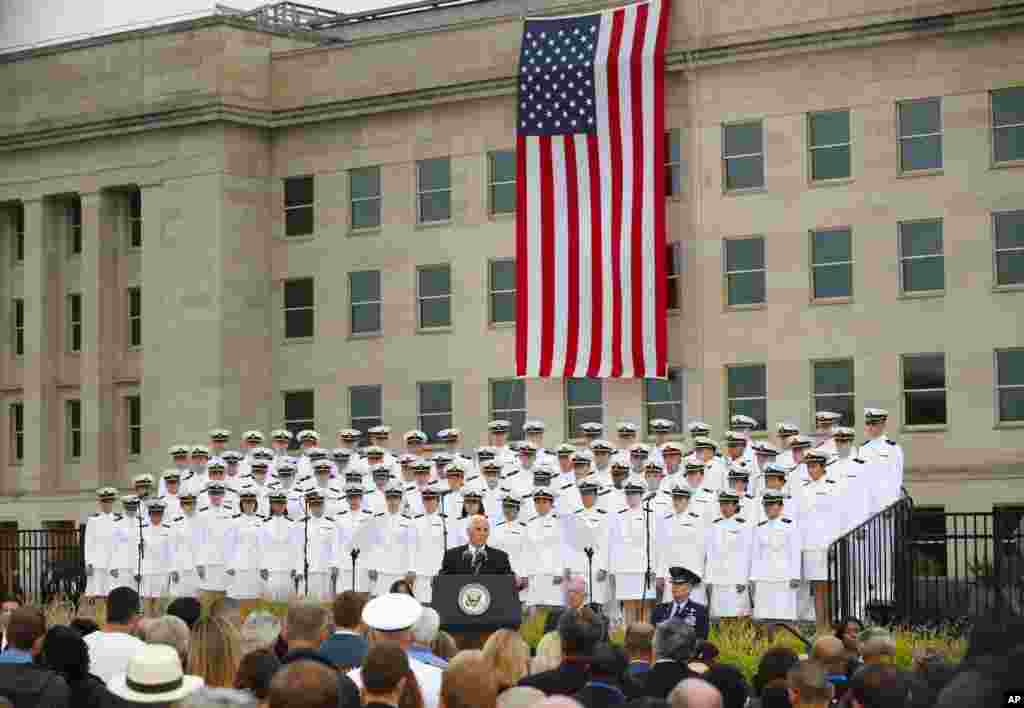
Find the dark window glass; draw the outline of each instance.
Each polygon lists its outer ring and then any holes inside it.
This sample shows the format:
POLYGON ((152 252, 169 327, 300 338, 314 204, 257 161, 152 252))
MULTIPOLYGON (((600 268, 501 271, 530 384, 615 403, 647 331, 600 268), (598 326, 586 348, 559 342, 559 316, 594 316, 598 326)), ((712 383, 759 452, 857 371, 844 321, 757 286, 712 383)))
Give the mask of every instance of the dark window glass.
POLYGON ((682 429, 683 419, 683 381, 681 369, 675 368, 669 368, 666 379, 644 379, 644 393, 649 436, 654 434, 650 427, 650 421, 661 418, 675 422, 677 430, 682 429))
POLYGON ((489 186, 490 208, 492 214, 511 213, 515 211, 516 194, 516 163, 514 150, 494 151, 489 154, 489 186))
POLYGON ((351 427, 361 431, 365 435, 369 429, 382 424, 382 387, 377 385, 350 386, 350 413, 351 427))
POLYGON ((129 312, 129 347, 138 347, 142 345, 141 338, 141 289, 137 287, 128 288, 129 312))
POLYGON ((420 328, 444 327, 451 325, 451 276, 449 266, 444 265, 418 268, 419 324, 420 328))
POLYGON ((510 422, 509 439, 515 440, 522 439, 523 435, 522 427, 525 421, 526 413, 526 402, 525 381, 516 379, 491 381, 491 419, 507 420, 510 422))
POLYGON ((904 292, 936 291, 944 289, 943 221, 938 220, 907 222, 899 224, 902 285, 904 292))
POLYGON ((66 420, 68 435, 68 456, 72 459, 79 459, 82 455, 82 437, 81 404, 79 399, 75 399, 66 401, 66 420))
POLYGON ((11 439, 12 445, 11 453, 14 462, 21 462, 24 458, 24 410, 23 403, 19 402, 10 404, 11 439))
POLYGON ((69 246, 70 253, 74 255, 81 254, 82 250, 82 209, 81 198, 76 195, 70 200, 68 211, 69 227, 70 231, 69 236, 70 241, 69 246))
POLYGON ((418 384, 420 429, 426 433, 431 440, 436 440, 438 431, 452 426, 452 391, 450 382, 428 382, 418 384))
POLYGON ((764 166, 762 140, 762 123, 758 121, 748 123, 725 126, 723 159, 725 166, 725 186, 727 190, 735 190, 762 187, 764 183, 764 166))
POLYGON ((1024 160, 1024 86, 993 91, 992 96, 994 147, 995 162, 1024 160))
POLYGON ((380 168, 376 166, 350 170, 351 209, 352 213, 352 229, 378 227, 381 223, 381 193, 380 168))
POLYGON ((133 189, 128 193, 129 211, 129 248, 140 248, 142 244, 142 225, 141 202, 141 191, 138 189, 133 189))
POLYGON ((681 151, 681 138, 679 129, 666 130, 665 137, 665 196, 679 196, 682 192, 683 187, 682 182, 683 177, 681 151))
POLYGON ((1024 421, 1024 349, 1010 349, 996 352, 997 391, 999 422, 1011 422, 1024 421))
POLYGON ((678 310, 680 307, 681 267, 682 269, 681 254, 681 244, 678 242, 672 242, 667 245, 666 275, 667 279, 667 298, 666 305, 668 310, 678 310))
POLYGON ((900 155, 900 170, 905 171, 928 169, 937 169, 942 167, 942 141, 941 98, 899 102, 898 109, 900 155))
POLYGON ((514 260, 497 260, 489 262, 490 293, 490 323, 516 322, 516 266, 514 260))
POLYGON ((814 297, 818 299, 841 297, 850 297, 852 293, 852 270, 853 266, 851 232, 848 228, 812 232, 812 273, 814 297))
POLYGON ((381 318, 381 290, 380 271, 359 271, 350 273, 351 317, 351 333, 356 334, 375 333, 382 331, 381 318))
POLYGON ((945 369, 944 354, 922 354, 903 356, 903 379, 906 425, 941 425, 947 423, 945 369))
POLYGON ((284 288, 285 338, 313 337, 314 333, 314 281, 310 278, 286 281, 284 288))
POLYGON ((25 257, 24 238, 24 204, 18 203, 12 207, 13 221, 13 240, 12 257, 16 263, 23 262, 25 257))
POLYGON ((814 410, 831 411, 842 414, 842 418, 839 424, 845 426, 852 426, 854 422, 854 369, 852 360, 816 361, 813 365, 814 379, 814 410))
POLYGON ((127 396, 126 403, 128 423, 128 453, 131 455, 137 455, 141 454, 141 398, 138 396, 127 396))
POLYGON ((996 285, 1001 286, 1024 285, 1024 210, 1020 211, 999 213, 994 215, 996 275, 996 285))
POLYGON ((729 239, 725 241, 727 302, 730 306, 765 303, 765 260, 764 239, 760 237, 740 239, 729 239))
POLYGON ((947 532, 944 506, 915 506, 911 522, 912 531, 913 567, 914 575, 920 577, 945 577, 947 573, 947 532))
POLYGON ((314 178, 309 176, 285 178, 284 183, 285 235, 287 236, 308 235, 314 232, 314 178))
POLYGON ((566 382, 567 428, 569 436, 577 436, 581 434, 580 425, 591 422, 603 423, 603 389, 601 379, 589 378, 568 378, 566 382))
POLYGON ((850 129, 849 110, 814 113, 810 115, 810 137, 812 180, 823 180, 849 177, 851 173, 850 162, 850 129))
POLYGON ((727 367, 727 387, 729 403, 729 417, 740 414, 749 416, 758 421, 758 430, 764 430, 766 425, 766 365, 753 365, 731 366, 727 367))
POLYGON ((299 444, 295 436, 302 430, 315 429, 315 393, 311 390, 305 391, 284 392, 284 428, 290 431, 293 435, 288 447, 293 450, 298 448, 299 444))
POLYGON ((417 165, 418 177, 418 218, 420 222, 440 221, 449 219, 451 215, 451 180, 450 159, 446 157, 418 161, 417 165))

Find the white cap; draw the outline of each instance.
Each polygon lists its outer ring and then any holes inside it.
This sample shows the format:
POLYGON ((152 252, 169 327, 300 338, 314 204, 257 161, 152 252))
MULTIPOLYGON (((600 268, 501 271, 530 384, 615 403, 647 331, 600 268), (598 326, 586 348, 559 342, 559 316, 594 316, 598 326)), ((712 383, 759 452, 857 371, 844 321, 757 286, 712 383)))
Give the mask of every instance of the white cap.
POLYGON ((421 604, 415 598, 403 593, 388 593, 373 599, 367 603, 362 612, 362 620, 370 628, 390 632, 403 630, 412 628, 419 619, 423 609, 421 604))

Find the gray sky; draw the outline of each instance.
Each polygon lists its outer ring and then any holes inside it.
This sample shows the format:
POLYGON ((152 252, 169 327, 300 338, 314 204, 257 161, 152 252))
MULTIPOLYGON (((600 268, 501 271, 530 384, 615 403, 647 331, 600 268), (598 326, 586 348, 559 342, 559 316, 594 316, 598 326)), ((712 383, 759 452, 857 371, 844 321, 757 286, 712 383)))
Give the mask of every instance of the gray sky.
MULTIPOLYGON (((218 0, 0 0, 0 51, 22 48, 17 45, 68 41, 81 35, 102 34, 125 29, 209 14, 218 0)), ((296 0, 305 4, 343 12, 351 12, 404 3, 412 0, 296 0)), ((256 0, 221 0, 223 4, 235 8, 248 10, 267 3, 256 0)))

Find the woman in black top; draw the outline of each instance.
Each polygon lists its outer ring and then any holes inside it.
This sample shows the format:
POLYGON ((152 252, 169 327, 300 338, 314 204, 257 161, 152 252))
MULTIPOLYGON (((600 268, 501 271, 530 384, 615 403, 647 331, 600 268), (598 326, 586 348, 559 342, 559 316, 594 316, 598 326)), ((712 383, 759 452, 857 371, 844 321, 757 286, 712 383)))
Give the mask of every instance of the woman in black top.
POLYGON ((40 661, 48 668, 63 676, 73 697, 76 708, 103 708, 113 701, 112 695, 107 690, 102 680, 89 672, 90 664, 88 648, 78 631, 67 626, 59 625, 50 628, 44 636, 40 661))

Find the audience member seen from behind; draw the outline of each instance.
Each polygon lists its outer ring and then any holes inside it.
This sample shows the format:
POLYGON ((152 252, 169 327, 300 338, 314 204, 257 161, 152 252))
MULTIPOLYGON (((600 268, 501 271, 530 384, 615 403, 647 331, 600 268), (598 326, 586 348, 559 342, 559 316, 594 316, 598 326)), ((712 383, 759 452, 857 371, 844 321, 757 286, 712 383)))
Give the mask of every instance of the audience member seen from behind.
POLYGON ((380 708, 385 706, 398 708, 403 695, 411 682, 413 690, 410 694, 409 704, 422 706, 422 698, 412 674, 407 654, 397 642, 385 640, 376 642, 365 657, 362 667, 363 689, 362 693, 363 705, 367 708, 380 708))
POLYGON ((99 626, 93 619, 85 617, 76 617, 70 623, 70 627, 79 633, 80 637, 84 637, 99 630, 99 626))
POLYGON ((895 640, 889 632, 883 628, 873 627, 863 631, 859 637, 859 643, 862 660, 865 665, 884 664, 891 664, 895 660, 896 646, 895 640))
POLYGON ((415 594, 412 586, 407 579, 398 579, 391 584, 389 591, 391 593, 400 593, 415 597, 415 594))
POLYGON ((361 616, 366 603, 363 594, 350 591, 346 591, 337 596, 332 606, 335 631, 320 646, 320 653, 341 671, 346 672, 361 665, 368 652, 368 641, 363 637, 361 616))
POLYGON ((180 701, 203 686, 203 679, 198 676, 184 674, 177 653, 172 647, 164 645, 144 645, 141 649, 131 658, 124 673, 114 676, 108 684, 109 692, 126 702, 130 706, 152 706, 170 707, 177 706, 180 701))
POLYGON ((627 627, 624 639, 624 648, 628 659, 627 676, 632 679, 639 680, 648 672, 654 660, 653 655, 653 640, 655 629, 653 625, 646 623, 634 623, 627 627))
POLYGON ((821 665, 811 660, 806 660, 800 662, 789 671, 787 675, 789 703, 794 708, 826 708, 833 699, 834 691, 832 684, 827 678, 821 665))
POLYGON ((721 694, 724 708, 745 708, 749 693, 749 687, 742 673, 737 667, 727 664, 716 663, 701 677, 716 687, 721 694))
POLYGON ((134 635, 140 618, 140 602, 138 593, 132 588, 122 586, 111 591, 107 598, 107 620, 102 630, 87 635, 84 640, 89 650, 91 671, 108 685, 114 675, 126 673, 129 660, 137 654, 144 645, 143 641, 134 635))
POLYGON ((496 708, 532 708, 543 702, 545 698, 545 694, 538 689, 526 686, 514 686, 499 693, 496 703, 496 708))
POLYGON ((262 700, 266 699, 272 678, 282 665, 272 650, 265 648, 253 651, 243 656, 236 674, 234 685, 236 689, 246 691, 257 699, 262 700))
POLYGON ((355 707, 360 705, 357 698, 356 703, 342 703, 338 691, 337 672, 320 662, 308 660, 299 660, 282 667, 276 674, 271 682, 266 703, 267 708, 322 708, 355 707))
POLYGON ((687 678, 678 683, 670 692, 668 699, 671 708, 723 708, 722 696, 716 687, 701 678, 687 678))
POLYGON ((358 705, 359 697, 358 686, 344 674, 336 671, 332 662, 320 653, 319 649, 329 633, 327 610, 318 603, 309 601, 293 602, 289 607, 282 631, 282 636, 287 643, 288 651, 281 663, 286 666, 301 661, 309 661, 319 663, 335 672, 339 706, 358 705))
POLYGON ((103 682, 90 672, 90 661, 88 649, 85 642, 78 632, 68 626, 54 626, 47 631, 42 643, 41 664, 61 675, 66 681, 71 695, 73 695, 76 708, 103 708, 109 704, 110 696, 103 682))
POLYGON ((184 621, 189 628, 191 630, 201 617, 201 606, 198 600, 192 597, 180 597, 173 600, 167 607, 166 614, 178 617, 184 621))
POLYGON ((240 631, 242 625, 241 602, 235 598, 227 597, 219 598, 211 605, 209 615, 224 620, 240 631))
POLYGON ((485 643, 482 652, 490 670, 494 675, 499 693, 515 685, 529 673, 529 647, 518 632, 508 629, 500 629, 492 634, 485 643))
MULTIPOLYGON (((904 708, 907 703, 910 685, 907 675, 899 669, 889 664, 876 664, 863 667, 850 681, 847 695, 840 704, 857 708, 904 708)), ((975 707, 980 708, 984 704, 965 703, 962 708, 975 707)))
POLYGON ((588 678, 587 663, 595 645, 600 641, 604 631, 604 624, 589 607, 578 610, 565 611, 561 616, 558 628, 562 656, 560 664, 554 669, 531 675, 522 679, 518 685, 532 686, 541 690, 547 695, 562 695, 571 696, 582 689, 588 678))
POLYGON ((834 688, 834 700, 840 701, 848 690, 849 678, 846 673, 847 662, 846 653, 842 641, 831 636, 819 637, 814 643, 810 653, 810 658, 818 662, 823 668, 827 678, 834 688))
POLYGON ((621 650, 608 643, 602 642, 595 647, 590 664, 590 676, 584 687, 573 696, 585 708, 599 708, 625 704, 627 699, 621 684, 627 665, 626 656, 621 650))
POLYGON ((235 689, 201 687, 181 701, 175 704, 172 708, 260 708, 258 701, 249 693, 235 689))
POLYGON ((799 663, 799 658, 793 650, 787 647, 772 647, 763 654, 752 683, 752 691, 753 697, 748 704, 748 708, 790 708, 790 703, 788 693, 788 672, 799 663))
POLYGON ((3 630, 0 634, 0 651, 5 651, 8 645, 7 629, 8 623, 13 612, 21 606, 20 600, 14 595, 10 593, 0 596, 0 630, 3 630))
POLYGON ((0 656, 0 695, 10 699, 16 708, 69 708, 71 704, 69 687, 64 678, 54 671, 34 662, 41 651, 46 627, 45 618, 39 610, 29 607, 22 607, 13 611, 8 621, 8 648, 0 656))
POLYGON ((495 708, 498 690, 494 675, 489 670, 488 663, 480 650, 464 650, 455 656, 443 674, 439 702, 440 708, 495 708))
POLYGON ((643 695, 665 699, 680 681, 695 676, 686 666, 695 653, 698 641, 694 628, 679 618, 672 618, 657 626, 653 642, 655 661, 647 675, 643 690, 643 695))
POLYGON ((188 659, 190 636, 190 631, 186 623, 179 617, 168 615, 155 618, 140 620, 139 627, 141 637, 147 644, 160 644, 170 646, 177 651, 183 666, 188 666, 188 659))
POLYGON ((431 649, 434 654, 446 661, 449 661, 459 652, 454 638, 447 632, 440 630, 431 645, 431 649))
POLYGON ((862 664, 858 636, 864 629, 863 623, 856 617, 848 616, 835 626, 834 636, 843 643, 847 659, 846 676, 851 677, 862 664))
POLYGON ((410 657, 427 664, 443 669, 448 666, 448 662, 444 659, 435 655, 431 650, 431 646, 437 636, 440 625, 440 618, 436 610, 425 606, 413 629, 414 640, 409 650, 410 657))
POLYGON ((240 631, 242 655, 261 649, 272 649, 280 635, 281 621, 268 611, 260 610, 249 613, 244 622, 240 631))
POLYGON ((221 619, 210 617, 204 617, 198 621, 192 630, 189 645, 189 673, 202 677, 206 685, 212 687, 230 687, 234 685, 235 676, 241 659, 240 648, 240 639, 236 630, 227 622, 221 619))

